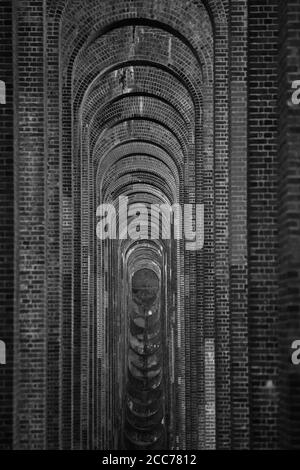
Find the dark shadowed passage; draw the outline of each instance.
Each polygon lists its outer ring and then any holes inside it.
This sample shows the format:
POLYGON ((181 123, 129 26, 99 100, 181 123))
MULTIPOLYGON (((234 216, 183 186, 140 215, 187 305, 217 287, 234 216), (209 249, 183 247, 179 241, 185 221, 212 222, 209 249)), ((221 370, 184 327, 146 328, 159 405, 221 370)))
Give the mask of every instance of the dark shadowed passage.
MULTIPOLYGON (((295 99, 300 73, 300 0, 0 0, 0 171, 1 185, 0 276, 3 287, 0 293, 0 449, 168 449, 300 449, 300 368, 291 361, 293 343, 300 338, 300 104, 295 99), (163 207, 203 207, 204 245, 195 249, 173 236, 178 228, 170 210, 142 221, 142 210, 163 207), (114 207, 116 236, 98 239, 99 207, 114 207)), ((187 225, 196 230, 199 221, 191 209, 187 225)))

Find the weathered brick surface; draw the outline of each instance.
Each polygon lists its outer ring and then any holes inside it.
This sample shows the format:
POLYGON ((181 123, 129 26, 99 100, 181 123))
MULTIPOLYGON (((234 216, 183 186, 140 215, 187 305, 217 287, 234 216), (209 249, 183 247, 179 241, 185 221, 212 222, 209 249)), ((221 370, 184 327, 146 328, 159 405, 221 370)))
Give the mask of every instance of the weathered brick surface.
MULTIPOLYGON (((60 179, 60 140, 56 138, 59 136, 59 69, 57 65, 57 52, 59 45, 59 23, 56 14, 49 14, 47 24, 46 48, 48 60, 47 69, 47 99, 48 107, 46 128, 47 132, 46 140, 47 148, 47 190, 46 199, 47 209, 46 232, 47 260, 47 296, 46 300, 47 318, 47 439, 47 449, 58 449, 61 444, 63 430, 61 429, 60 422, 62 411, 62 382, 68 375, 67 366, 63 372, 62 363, 62 355, 60 350, 62 321, 61 313, 62 271, 60 264, 60 246, 62 238, 60 227, 60 205, 62 190, 60 179)), ((64 408, 68 408, 69 399, 64 408)))
MULTIPOLYGON (((214 215, 215 230, 214 263, 215 303, 216 353, 216 446, 221 449, 231 449, 231 424, 230 420, 231 412, 230 353, 230 320, 229 297, 229 240, 228 236, 229 214, 229 196, 228 192, 229 174, 228 156, 229 148, 229 33, 228 16, 218 20, 215 38, 217 46, 215 61, 215 73, 214 96, 215 105, 214 116, 215 121, 214 132, 214 215)), ((230 2, 224 1, 224 9, 228 12, 230 2)))
POLYGON ((278 289, 277 266, 278 242, 277 238, 278 226, 278 204, 277 200, 278 176, 277 147, 278 118, 277 101, 278 21, 278 2, 271 0, 260 2, 249 0, 249 33, 248 52, 249 56, 248 75, 249 98, 248 111, 249 122, 248 133, 248 188, 249 192, 248 215, 249 259, 249 314, 249 346, 251 405, 251 447, 259 449, 271 449, 277 446, 278 433, 277 418, 277 389, 271 390, 268 385, 277 387, 278 357, 277 327, 278 313, 278 289))
MULTIPOLYGON (((82 9, 76 21, 81 25, 80 34, 75 42, 71 41, 73 5, 64 13, 62 36, 62 56, 65 62, 66 76, 63 93, 63 148, 64 154, 72 166, 66 167, 63 175, 67 189, 72 181, 75 215, 73 219, 74 235, 74 262, 73 281, 75 286, 74 295, 74 357, 77 365, 73 373, 74 401, 73 442, 75 447, 85 446, 88 439, 87 427, 91 417, 87 415, 87 384, 89 372, 86 367, 88 359, 88 337, 81 332, 89 326, 86 291, 89 281, 88 267, 84 261, 89 248, 92 260, 95 255, 87 234, 89 224, 85 206, 89 192, 96 190, 97 198, 99 190, 88 183, 88 169, 81 163, 90 159, 93 150, 98 161, 107 154, 110 159, 116 143, 126 143, 128 139, 134 139, 133 151, 137 142, 151 143, 151 152, 157 153, 158 144, 182 165, 184 157, 194 158, 191 142, 194 113, 187 108, 185 115, 188 119, 188 126, 181 120, 182 103, 177 108, 177 115, 165 103, 159 103, 151 96, 140 98, 117 99, 118 95, 132 91, 136 94, 149 91, 136 65, 125 70, 116 65, 127 56, 138 61, 152 60, 157 64, 154 79, 161 82, 160 93, 165 100, 167 87, 162 79, 171 62, 175 84, 175 97, 179 83, 183 83, 197 104, 198 120, 200 116, 201 75, 195 58, 187 46, 178 38, 151 26, 152 17, 165 21, 173 28, 175 23, 168 6, 145 4, 140 11, 132 4, 125 4, 122 9, 112 8, 110 2, 104 2, 106 14, 97 14, 99 3, 90 5, 99 30, 111 22, 124 20, 128 16, 135 20, 138 10, 147 20, 143 26, 130 26, 130 21, 98 37, 84 52, 78 52, 85 38, 90 31, 90 11, 82 9), (82 159, 70 161, 70 122, 68 116, 71 101, 77 104, 90 82, 104 67, 117 67, 110 79, 104 75, 86 94, 84 102, 84 125, 72 131, 78 133, 82 159), (77 52, 78 58, 74 66, 74 91, 79 97, 70 95, 71 67, 77 52), (99 83, 110 83, 110 91, 104 103, 99 83), (90 154, 86 152, 83 137, 85 123, 90 127, 88 145, 90 154), (110 127, 99 140, 99 136, 109 123, 110 127), (83 257, 80 261, 80 249, 83 257), (110 94, 115 97, 112 102, 110 94)), ((180 320, 188 330, 187 336, 180 339, 180 351, 181 373, 185 373, 185 383, 182 375, 180 401, 182 425, 180 439, 189 447, 199 446, 199 414, 204 415, 203 398, 200 388, 201 375, 195 379, 204 360, 203 346, 195 328, 197 321, 195 256, 191 263, 186 255, 185 262, 185 271, 189 276, 190 283, 186 283, 186 305, 182 311, 184 315, 180 320), (199 358, 193 357, 200 351, 199 358)), ((109 370, 109 375, 102 378, 103 398, 109 402, 101 403, 105 423, 101 438, 103 445, 113 445, 119 397, 114 395, 110 398, 111 385, 115 380, 115 372, 118 363, 115 357, 114 343, 119 331, 109 318, 103 322, 107 329, 109 352, 100 343, 102 370, 109 370)), ((207 56, 211 46, 208 42, 209 31, 207 25, 201 34, 205 45, 199 52, 202 57, 203 74, 209 75, 211 66, 207 56)), ((184 195, 187 201, 195 201, 195 178, 192 159, 186 173, 190 186, 184 195)), ((98 314, 101 318, 115 309, 115 297, 109 292, 108 302, 98 314)), ((109 286, 114 278, 109 260, 104 272, 109 286)), ((186 31, 197 49, 200 37, 192 31, 186 31)), ((198 145, 202 144, 201 129, 198 123, 196 137, 198 145)), ((193 6, 196 19, 203 14, 203 7, 197 11, 193 6)), ((199 152, 199 164, 197 172, 201 171, 201 155, 199 152)), ((176 11, 180 11, 182 5, 176 1, 176 11)), ((144 177, 145 181, 158 183, 152 176, 151 180, 144 177)), ((184 14, 191 19, 191 13, 188 9, 184 14)), ((125 184, 125 176, 117 185, 125 184)), ((99 298, 103 297, 103 291, 99 290, 99 298)), ((69 298, 66 290, 62 298, 69 298)), ((76 115, 76 121, 80 121, 80 114, 76 115)), ((152 87, 155 95, 159 89, 152 87)), ((212 100, 206 102, 212 107, 212 100)), ((185 28, 185 20, 180 27, 185 28)), ((183 283, 183 270, 180 274, 183 283)))
POLYGON ((13 45, 12 16, 12 5, 10 1, 0 1, 0 80, 5 83, 5 103, 0 103, 0 132, 1 180, 1 215, 0 270, 1 284, 0 297, 0 339, 6 343, 6 365, 0 365, 0 449, 8 449, 12 448, 13 398, 13 314, 14 252, 14 191, 13 126, 13 65, 12 61, 13 45))
POLYGON ((279 45, 280 50, 279 73, 279 107, 280 115, 279 130, 280 134, 279 145, 279 294, 280 315, 279 320, 280 352, 280 446, 286 449, 300 449, 300 406, 299 402, 300 384, 300 373, 299 366, 291 365, 291 346, 294 340, 300 338, 300 178, 300 106, 292 103, 292 94, 296 90, 292 88, 293 81, 299 80, 300 74, 300 2, 288 0, 280 2, 279 15, 280 26, 279 45))
POLYGON ((229 258, 230 270, 230 308, 231 326, 230 349, 231 361, 231 390, 232 412, 231 416, 232 436, 232 449, 249 449, 249 378, 248 359, 249 355, 248 344, 248 264, 247 241, 247 156, 247 97, 247 32, 248 18, 247 1, 231 1, 230 18, 230 50, 231 56, 230 85, 230 157, 229 168, 230 214, 229 230, 230 250, 229 258))
POLYGON ((45 209, 46 133, 44 56, 45 52, 44 37, 45 29, 44 2, 40 0, 20 1, 16 4, 15 18, 17 30, 17 49, 18 79, 16 96, 18 132, 16 155, 16 170, 17 202, 16 248, 18 255, 18 279, 16 292, 15 329, 15 351, 16 355, 14 372, 16 377, 15 402, 15 411, 14 446, 18 449, 40 449, 45 448, 46 432, 46 357, 47 311, 45 307, 46 280, 45 257, 45 233, 47 213, 45 209))
POLYGON ((299 109, 290 104, 291 81, 299 79, 299 1, 209 0, 202 1, 22 0, 14 3, 16 55, 15 86, 15 135, 16 279, 14 325, 12 319, 13 297, 13 153, 12 60, 12 3, 1 1, 2 77, 7 82, 7 104, 0 104, 1 125, 0 145, 4 183, 2 214, 3 225, 1 251, 3 286, 0 338, 7 341, 9 362, 0 368, 0 447, 28 448, 71 449, 114 448, 122 446, 126 376, 126 343, 128 294, 132 272, 151 263, 162 277, 164 322, 163 331, 167 443, 169 448, 272 449, 279 445, 289 448, 299 447, 299 373, 287 364, 289 341, 296 339, 299 326, 299 127, 297 122, 299 109), (101 243, 96 240, 96 206, 102 202, 116 201, 119 195, 127 195, 131 202, 160 203, 164 202, 205 203, 205 247, 199 254, 185 250, 183 242, 151 241, 147 244, 127 240, 101 243), (12 391, 13 327, 15 351, 15 387, 12 391), (278 89, 281 120, 278 120, 278 89), (15 421, 12 427, 13 397, 15 421))

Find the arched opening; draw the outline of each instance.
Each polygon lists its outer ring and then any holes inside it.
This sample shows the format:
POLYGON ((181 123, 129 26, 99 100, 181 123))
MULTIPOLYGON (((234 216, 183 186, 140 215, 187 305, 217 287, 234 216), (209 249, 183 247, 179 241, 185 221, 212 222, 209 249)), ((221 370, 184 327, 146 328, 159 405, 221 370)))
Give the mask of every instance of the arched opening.
POLYGON ((127 449, 160 449, 166 446, 165 438, 166 434, 165 427, 165 409, 163 357, 166 346, 163 336, 162 314, 161 289, 160 280, 153 270, 147 268, 139 269, 131 276, 131 293, 129 297, 128 312, 128 323, 126 399, 124 425, 124 444, 127 449))
MULTIPOLYGON (((287 349, 298 324, 298 264, 295 247, 298 239, 297 198, 297 105, 287 98, 297 78, 296 49, 288 47, 298 39, 294 23, 297 8, 293 0, 259 2, 243 0, 22 0, 0 3, 3 44, 0 90, 2 171, 4 181, 1 250, 4 312, 0 326, 7 350, 7 364, 0 368, 0 391, 4 398, 0 416, 0 447, 22 449, 110 449, 163 447, 169 450, 275 448, 280 434, 284 447, 296 446, 299 440, 290 424, 291 409, 297 419, 297 377, 292 364, 287 364, 287 349), (204 245, 196 251, 179 238, 173 208, 204 206, 204 245), (152 307, 141 314, 132 283, 143 269, 149 278, 158 279, 159 289, 152 307), (110 208, 116 236, 98 237, 99 207, 110 208), (161 357, 150 351, 155 345, 164 352, 161 357), (168 206, 170 211, 152 210, 168 206), (141 392, 138 398, 132 384, 141 392), (281 42, 278 60, 278 36, 281 42), (278 121, 278 103, 282 116, 278 121)), ((191 232, 197 227, 196 211, 190 213, 191 232)))
MULTIPOLYGON (((135 3, 128 4, 129 15, 120 8, 117 19, 109 7, 106 14, 95 5, 88 11, 80 8, 76 38, 72 32, 72 18, 75 13, 74 4, 68 3, 61 18, 62 135, 63 181, 62 218, 67 222, 63 225, 64 289, 63 321, 66 334, 73 323, 74 338, 65 339, 73 350, 73 355, 80 364, 69 378, 65 377, 66 400, 73 388, 73 411, 64 409, 65 420, 73 419, 77 423, 85 423, 79 435, 72 436, 74 448, 87 445, 93 431, 88 422, 92 407, 96 408, 99 446, 103 448, 118 447, 122 442, 117 438, 127 387, 123 367, 127 341, 126 317, 128 313, 124 307, 128 294, 121 288, 128 277, 132 259, 145 257, 159 266, 164 309, 163 331, 168 340, 164 346, 164 402, 168 401, 163 432, 156 436, 168 448, 198 446, 201 439, 198 430, 205 434, 205 423, 214 420, 213 414, 206 413, 204 404, 197 400, 199 389, 194 377, 204 373, 204 342, 198 330, 199 316, 203 316, 204 277, 196 272, 196 265, 204 265, 204 260, 209 258, 209 253, 188 251, 184 240, 164 239, 150 249, 151 234, 147 239, 137 236, 141 243, 131 243, 127 233, 119 240, 96 240, 95 235, 97 206, 112 203, 117 213, 117 229, 119 224, 119 198, 128 198, 128 212, 136 204, 143 204, 150 210, 150 205, 199 204, 207 200, 206 218, 213 228, 212 199, 204 191, 212 191, 213 174, 205 170, 212 156, 213 134, 206 132, 205 124, 211 123, 213 115, 213 32, 211 20, 201 1, 185 10, 179 4, 176 22, 167 2, 159 5, 145 5, 141 16, 135 3), (82 377, 90 361, 95 365, 90 377, 82 377), (72 221, 73 245, 70 245, 71 228, 67 221, 72 221), (195 354, 200 353, 201 360, 193 364, 195 354), (97 343, 97 354, 90 346, 97 343), (68 281, 72 271, 73 286, 68 281), (81 383, 80 391, 76 389, 75 383, 81 383), (92 12, 93 33, 90 26, 92 12)), ((162 222, 153 217, 152 224, 158 232, 162 222)), ((213 236, 212 228, 206 233, 208 242, 213 236)), ((212 294, 206 291, 206 296, 213 300, 212 294)), ((216 432, 212 426, 207 435, 216 432)), ((214 381, 212 373, 206 381, 214 381)))

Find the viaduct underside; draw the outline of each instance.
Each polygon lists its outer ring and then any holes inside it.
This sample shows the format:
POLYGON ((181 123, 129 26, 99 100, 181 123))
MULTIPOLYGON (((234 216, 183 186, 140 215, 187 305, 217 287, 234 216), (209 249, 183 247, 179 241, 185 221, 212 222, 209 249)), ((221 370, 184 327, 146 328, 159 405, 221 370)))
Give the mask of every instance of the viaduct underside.
POLYGON ((292 81, 300 78, 300 2, 292 0, 146 0, 21 0, 0 2, 1 71, 6 87, 6 100, 0 104, 0 146, 4 186, 2 211, 1 276, 6 286, 0 299, 5 308, 0 318, 0 337, 6 341, 7 365, 0 368, 0 448, 35 449, 263 449, 300 448, 300 370, 291 365, 289 355, 291 342, 300 337, 300 184, 300 109, 289 101, 292 81), (205 212, 199 229, 195 212, 191 212, 192 227, 203 231, 204 246, 193 250, 186 240, 163 236, 161 218, 152 217, 152 226, 162 237, 118 236, 101 240, 97 236, 97 207, 109 204, 116 208, 115 223, 121 225, 120 201, 126 200, 133 216, 154 205, 202 206, 205 212))

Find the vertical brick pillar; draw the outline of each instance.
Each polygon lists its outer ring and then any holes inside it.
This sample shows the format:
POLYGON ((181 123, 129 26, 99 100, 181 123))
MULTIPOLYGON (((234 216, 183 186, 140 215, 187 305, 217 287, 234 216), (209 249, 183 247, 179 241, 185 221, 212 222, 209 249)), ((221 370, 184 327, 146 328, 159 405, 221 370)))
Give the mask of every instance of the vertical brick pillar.
POLYGON ((73 325, 73 364, 72 362, 73 385, 73 446, 75 450, 81 449, 82 443, 82 418, 81 409, 83 397, 82 394, 82 363, 84 359, 82 356, 83 349, 86 343, 87 336, 83 330, 84 326, 83 318, 81 314, 81 256, 82 245, 81 244, 81 222, 82 218, 81 207, 81 172, 79 156, 73 155, 74 149, 72 141, 70 149, 71 158, 73 158, 69 183, 72 187, 73 203, 73 250, 72 281, 73 289, 72 293, 73 325))
POLYGON ((199 433, 199 439, 203 440, 203 447, 207 450, 215 449, 216 443, 216 431, 215 426, 216 416, 215 365, 215 293, 214 264, 215 242, 214 205, 214 156, 212 143, 214 126, 213 119, 213 112, 214 108, 213 97, 213 84, 206 87, 203 99, 203 117, 205 124, 203 127, 203 139, 202 148, 204 172, 203 190, 205 205, 204 238, 204 261, 197 269, 204 279, 204 294, 203 298, 204 306, 204 315, 197 317, 198 322, 203 323, 204 333, 204 372, 203 374, 202 363, 198 360, 198 374, 203 376, 204 388, 204 402, 205 414, 204 437, 199 433))
POLYGON ((276 390, 278 353, 277 336, 277 307, 278 303, 277 260, 277 189, 278 185, 277 166, 277 131, 278 122, 277 99, 277 77, 278 21, 277 0, 265 0, 261 2, 249 0, 248 45, 249 62, 248 69, 249 76, 248 133, 249 144, 248 165, 248 198, 249 270, 249 339, 251 403, 251 447, 257 449, 273 449, 277 444, 277 409, 276 390))
POLYGON ((291 363, 291 346, 293 341, 300 338, 300 104, 293 103, 292 96, 296 90, 292 88, 293 81, 300 80, 300 2, 295 0, 281 0, 279 12, 280 29, 279 42, 280 46, 279 69, 279 104, 280 118, 279 129, 280 133, 279 148, 279 257, 279 288, 280 322, 279 326, 280 338, 280 418, 280 446, 286 449, 300 449, 300 366, 296 366, 291 363))
POLYGON ((90 422, 89 411, 90 404, 89 400, 90 370, 90 335, 92 327, 90 323, 89 292, 89 257, 90 215, 89 210, 90 206, 88 178, 89 174, 89 133, 88 126, 83 124, 78 130, 80 145, 79 156, 81 167, 80 166, 81 188, 81 225, 80 229, 81 237, 81 259, 80 263, 81 267, 81 357, 80 403, 81 421, 81 448, 85 450, 89 444, 89 426, 90 422))
POLYGON ((216 447, 221 450, 231 448, 231 393, 230 370, 230 320, 229 297, 229 239, 228 235, 229 217, 229 206, 228 181, 229 177, 228 148, 229 144, 228 131, 229 120, 228 97, 228 74, 229 70, 228 57, 228 25, 224 20, 217 25, 215 35, 215 88, 214 92, 215 108, 215 159, 214 163, 215 179, 215 295, 216 307, 215 311, 216 331, 216 447))
POLYGON ((18 271, 15 318, 16 322, 15 333, 16 354, 15 361, 15 427, 14 446, 18 449, 45 449, 46 401, 46 338, 47 324, 45 306, 46 273, 45 268, 45 230, 46 222, 45 199, 45 166, 46 162, 45 141, 45 68, 44 64, 45 50, 45 2, 41 0, 19 0, 15 6, 18 75, 17 104, 18 140, 16 151, 17 166, 16 175, 17 197, 16 231, 17 267, 18 271))
POLYGON ((61 428, 60 424, 61 414, 61 399, 62 377, 65 371, 62 370, 61 345, 62 316, 61 307, 62 277, 61 273, 60 252, 61 238, 60 233, 60 210, 62 190, 60 170, 61 161, 60 154, 60 127, 59 70, 59 17, 53 12, 49 11, 47 19, 47 57, 48 61, 47 76, 47 150, 48 161, 47 166, 47 231, 46 235, 47 245, 47 360, 47 449, 59 449, 61 445, 61 428))
POLYGON ((72 171, 71 132, 72 134, 71 121, 72 123, 71 110, 69 104, 71 100, 71 80, 69 76, 63 77, 62 98, 62 132, 61 153, 62 191, 61 189, 62 205, 61 241, 62 285, 62 367, 63 371, 62 378, 61 416, 62 424, 62 449, 73 449, 74 425, 74 375, 73 366, 76 362, 77 372, 80 367, 79 358, 73 359, 74 347, 74 319, 73 296, 73 232, 73 212, 72 181, 71 177, 72 171))
POLYGON ((248 280, 247 251, 247 0, 230 0, 230 60, 231 64, 230 73, 230 180, 229 188, 230 194, 230 254, 229 258, 230 266, 230 301, 231 323, 231 385, 232 395, 231 399, 232 411, 231 417, 232 421, 232 449, 244 449, 249 447, 249 429, 248 344, 248 299, 247 284, 248 280))
POLYGON ((0 106, 0 147, 1 165, 0 169, 1 179, 1 202, 0 206, 1 216, 0 269, 1 283, 0 300, 0 340, 6 344, 6 364, 0 364, 0 449, 10 449, 12 445, 13 397, 13 294, 14 272, 14 178, 13 173, 14 169, 13 148, 13 59, 12 2, 8 0, 0 2, 0 43, 1 47, 0 62, 0 80, 4 83, 0 106))

